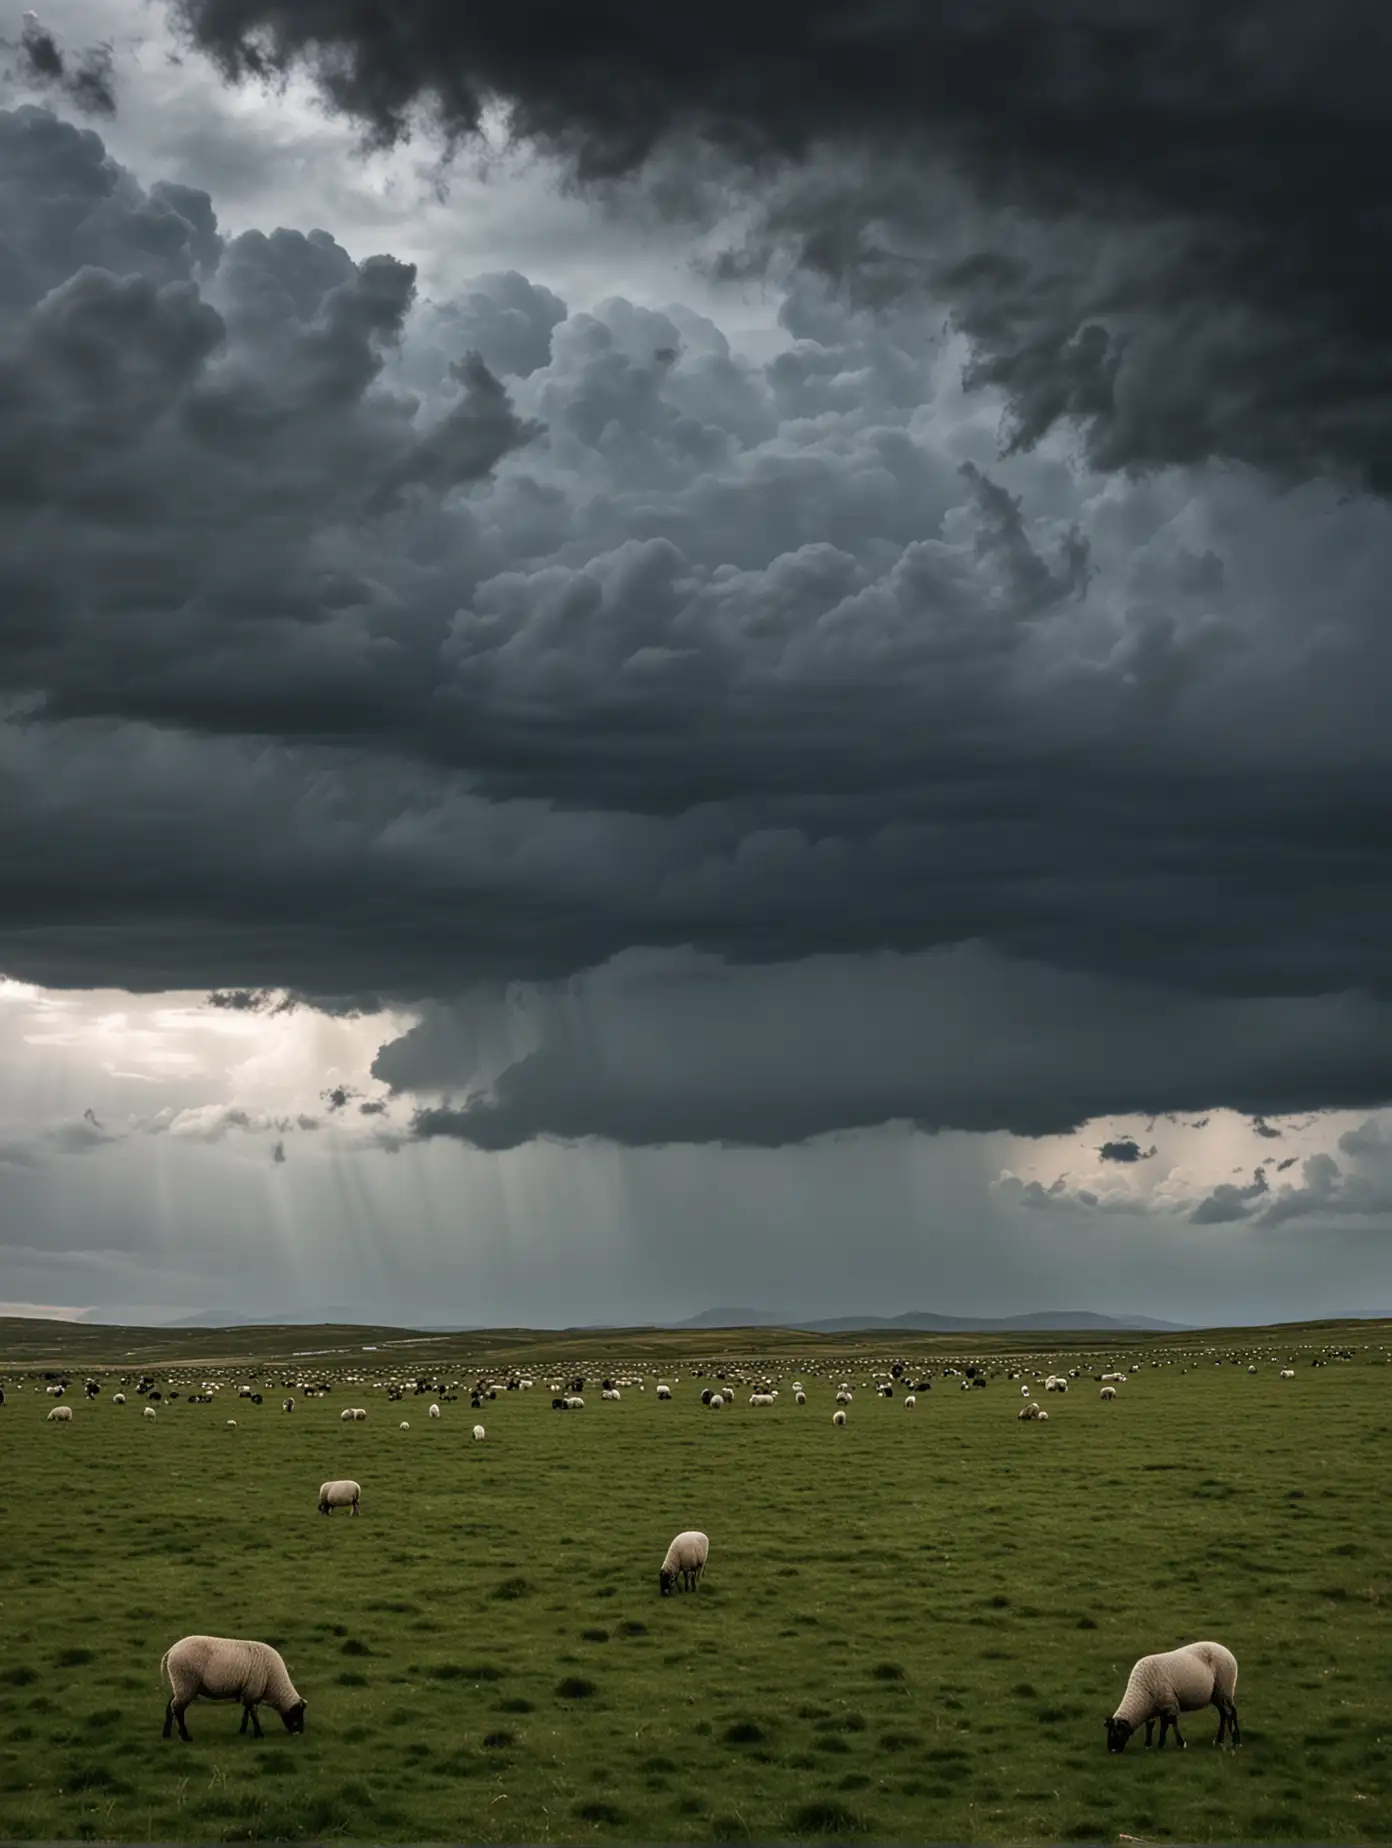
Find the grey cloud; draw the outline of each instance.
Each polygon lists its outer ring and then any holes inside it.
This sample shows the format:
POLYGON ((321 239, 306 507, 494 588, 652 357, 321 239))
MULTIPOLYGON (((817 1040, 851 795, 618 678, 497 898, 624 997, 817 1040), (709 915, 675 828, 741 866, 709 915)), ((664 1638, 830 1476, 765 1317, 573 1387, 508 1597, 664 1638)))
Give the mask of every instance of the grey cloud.
MULTIPOLYGON (((136 184, 95 137, 34 108, 0 116, 1 364, 0 597, 8 617, 0 642, 0 858, 27 874, 0 887, 0 968, 37 982, 274 995, 347 1007, 480 993, 485 1012, 509 983, 551 984, 649 947, 679 960, 688 945, 725 1004, 753 1019, 767 990, 782 1039, 752 1048, 720 1018, 664 999, 679 1057, 646 1047, 647 1095, 618 1068, 593 1074, 587 1050, 543 990, 540 1037, 482 1078, 455 1052, 422 1128, 504 1147, 536 1134, 781 1142, 889 1119, 1027 1128, 1128 1109, 1373 1107, 1388 1095, 1385 799, 1390 652, 1382 612, 1392 541, 1388 509, 1307 489, 1278 504, 1243 471, 1103 482, 1049 449, 999 466, 923 315, 898 302, 871 316, 801 280, 784 304, 789 351, 753 367, 701 316, 611 300, 574 315, 512 276, 478 279, 457 316, 416 302, 413 267, 385 254, 356 261, 326 230, 220 233, 204 196, 136 184), (902 1011, 982 1057, 959 1093, 893 1023, 885 967, 927 970, 902 1011), (795 1070, 803 998, 826 998, 854 1055, 847 1072, 795 1070), (1104 994, 1156 1051, 1152 1073, 1099 1014, 1104 994), (881 1068, 853 1020, 883 1021, 897 1061, 881 1068), (510 375, 449 347, 476 334, 510 375), (962 999, 940 995, 938 971, 962 969, 962 999)), ((581 986, 596 1045, 635 1034, 626 976, 581 986)))
POLYGON ((477 994, 457 1007, 430 1007, 419 1024, 378 1053, 372 1074, 397 1092, 418 1097, 411 1133, 419 1140, 452 1138, 488 1149, 512 1148, 540 1136, 565 1140, 598 1137, 629 1145, 699 1142, 771 1147, 897 1119, 927 1130, 1006 1131, 1027 1136, 1067 1133, 1100 1114, 1194 1109, 1213 1097, 1256 1111, 1262 1093, 1306 1092, 1312 1104, 1332 1108, 1341 1100, 1310 1074, 1338 1069, 1346 1083, 1363 1059, 1370 1091, 1390 1084, 1380 1038, 1385 1008, 1316 1001, 1204 1001, 1008 961, 971 945, 918 957, 824 958, 778 967, 730 968, 709 957, 633 953, 565 985, 477 994))
POLYGON ((1190 1223, 1197 1225, 1213 1225, 1234 1223, 1249 1218, 1253 1203, 1269 1193, 1269 1186, 1263 1169, 1259 1167, 1254 1172, 1252 1182, 1242 1188, 1230 1183, 1220 1184, 1203 1200, 1198 1204, 1190 1215, 1190 1223))
POLYGON ((1357 1128, 1345 1132, 1339 1137, 1338 1144, 1340 1151, 1349 1156, 1359 1158, 1383 1159, 1392 1154, 1392 1139, 1378 1120, 1370 1118, 1357 1128))
POLYGON ((1154 1144, 1144 1151, 1133 1137, 1123 1136, 1103 1143, 1098 1150, 1099 1158, 1106 1162, 1125 1164, 1132 1164, 1152 1158, 1158 1153, 1154 1144))
POLYGON ((86 47, 70 58, 60 47, 53 33, 43 26, 33 12, 26 12, 17 46, 0 39, 0 48, 19 51, 18 76, 33 88, 58 91, 84 113, 109 117, 116 113, 113 51, 109 43, 86 47))
POLYGON ((636 31, 628 5, 596 0, 568 27, 517 3, 452 10, 406 0, 387 16, 311 0, 173 0, 172 15, 230 78, 308 69, 331 106, 354 117, 378 143, 397 140, 422 102, 454 144, 475 134, 490 101, 506 109, 513 135, 558 156, 579 181, 702 223, 733 205, 753 222, 729 267, 759 270, 782 244, 802 263, 851 278, 869 300, 925 283, 948 303, 976 349, 968 380, 1009 395, 1009 447, 1027 448, 1062 420, 1080 426, 1093 465, 1106 470, 1228 456, 1299 479, 1333 469, 1384 493, 1392 484, 1383 138, 1392 26, 1363 0, 1235 0, 1218 10, 1200 0, 1134 0, 1121 16, 1110 0, 958 0, 851 14, 839 0, 787 9, 780 0, 662 12, 636 31))

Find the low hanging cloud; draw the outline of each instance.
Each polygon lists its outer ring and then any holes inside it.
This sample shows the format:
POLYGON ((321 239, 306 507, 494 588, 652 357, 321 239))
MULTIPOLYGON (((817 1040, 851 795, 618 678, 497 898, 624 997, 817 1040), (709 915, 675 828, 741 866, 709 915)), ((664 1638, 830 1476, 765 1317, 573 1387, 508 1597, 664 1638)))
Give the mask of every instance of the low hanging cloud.
MULTIPOLYGON (((419 1024, 378 1053, 372 1075, 403 1096, 426 1094, 411 1122, 416 1140, 451 1138, 495 1151, 544 1137, 568 1140, 596 1137, 631 1146, 686 1141, 770 1147, 893 1120, 932 1130, 1003 1131, 1030 1137, 1064 1134, 1102 1114, 1190 1111, 1213 1099, 1255 1114, 1266 1097, 1301 1095, 1313 1108, 1347 1108, 1352 1091, 1392 1089, 1382 1035, 1387 1008, 1321 1000, 1211 1002, 1002 959, 977 944, 946 952, 848 963, 829 957, 773 968, 733 968, 710 956, 633 954, 562 986, 514 991, 426 1009, 419 1024)), ((1103 1161, 1126 1163, 1153 1155, 1125 1137, 1103 1161)))

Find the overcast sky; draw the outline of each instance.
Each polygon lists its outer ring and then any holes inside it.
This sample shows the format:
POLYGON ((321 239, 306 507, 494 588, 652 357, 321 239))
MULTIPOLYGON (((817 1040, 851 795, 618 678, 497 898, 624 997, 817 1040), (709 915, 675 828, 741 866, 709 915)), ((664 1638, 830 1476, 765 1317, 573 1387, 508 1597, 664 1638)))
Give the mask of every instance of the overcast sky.
POLYGON ((394 5, 379 15, 309 0, 62 0, 0 24, 0 1304, 155 1319, 204 1310, 544 1324, 679 1317, 722 1304, 825 1314, 1093 1309, 1199 1323, 1392 1309, 1392 628, 1392 289, 1382 171, 1392 19, 1351 0, 966 0, 866 8, 704 0, 698 23, 680 8, 394 5))

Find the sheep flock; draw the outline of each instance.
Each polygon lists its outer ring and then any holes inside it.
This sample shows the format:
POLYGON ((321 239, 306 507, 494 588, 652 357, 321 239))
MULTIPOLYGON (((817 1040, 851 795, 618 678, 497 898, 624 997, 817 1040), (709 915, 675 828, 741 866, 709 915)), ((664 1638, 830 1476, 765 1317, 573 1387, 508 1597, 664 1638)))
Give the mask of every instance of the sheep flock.
MULTIPOLYGON (((143 1441, 157 1455, 172 1422, 181 1429, 233 1401, 239 1417, 215 1420, 242 1433, 236 1443, 275 1443, 277 1431, 294 1433, 318 1412, 325 1462, 341 1466, 296 1508, 273 1511, 276 1532, 314 1512, 409 1524, 409 1508, 384 1508, 371 1492, 371 1445, 444 1446, 455 1462, 486 1437, 476 1414, 489 1406, 488 1443, 474 1469, 507 1469, 509 1439, 518 1418, 590 1409, 567 1444, 606 1418, 644 1418, 657 1442, 678 1401, 728 1416, 702 1423, 717 1447, 733 1419, 767 1429, 772 1442, 789 1419, 798 1421, 837 1428, 831 1458, 853 1455, 857 1427, 878 1416, 880 1400, 920 1415, 901 1424, 916 1432, 951 1414, 955 1394, 985 1392, 991 1414, 1040 1428, 1052 1419, 1039 1400, 1051 1396, 1054 1431, 1060 1434, 1100 1419, 1110 1430, 1130 1426, 1145 1443, 1147 1376, 1165 1367, 1185 1372, 1217 1367, 1284 1380, 1355 1358, 1355 1348, 1329 1345, 1277 1352, 1267 1340, 1261 1350, 1166 1346, 1115 1353, 956 1356, 949 1362, 885 1354, 872 1360, 697 1357, 664 1367, 536 1362, 525 1370, 402 1364, 342 1360, 341 1353, 251 1366, 170 1365, 145 1373, 106 1368, 84 1378, 60 1370, 7 1372, 0 1383, 0 1420, 22 1418, 28 1404, 69 1435, 50 1441, 65 1455, 105 1397, 104 1418, 140 1419, 155 1427, 143 1441)), ((185 1711, 196 1698, 241 1704, 243 1731, 261 1737, 257 1708, 267 1705, 293 1734, 304 1731, 307 1704, 277 1647, 254 1639, 192 1634, 173 1642, 158 1665, 169 1687, 163 1735, 188 1740, 185 1711)), ((1117 1708, 1105 1718, 1107 1751, 1118 1754, 1137 1729, 1183 1746, 1179 1717, 1212 1704, 1220 1717, 1216 1743, 1242 1744, 1236 1707, 1237 1659, 1223 1643, 1200 1641, 1138 1655, 1117 1708)), ((632 1535, 634 1579, 657 1563, 660 1595, 702 1592, 712 1548, 697 1505, 676 1505, 665 1554, 660 1534, 632 1535)), ((1057 1442, 1041 1430, 1027 1445, 1057 1442)), ((1200 1591, 1194 1618, 1204 1621, 1200 1591)))

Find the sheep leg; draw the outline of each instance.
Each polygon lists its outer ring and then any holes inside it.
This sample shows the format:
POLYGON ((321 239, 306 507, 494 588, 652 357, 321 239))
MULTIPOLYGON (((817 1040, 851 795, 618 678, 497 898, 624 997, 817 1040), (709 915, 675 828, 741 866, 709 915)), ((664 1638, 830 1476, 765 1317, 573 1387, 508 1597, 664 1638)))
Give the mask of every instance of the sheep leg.
POLYGON ((1237 1747, 1241 1745, 1241 1738, 1235 1702, 1230 1699, 1228 1703, 1228 1715, 1230 1739, 1233 1746, 1237 1747))
POLYGON ((184 1717, 184 1707, 175 1705, 175 1698, 171 1695, 168 1705, 163 1736, 167 1738, 170 1736, 171 1722, 176 1722, 181 1740, 190 1742, 191 1736, 187 1729, 184 1717))
POLYGON ((1226 1705, 1219 1696, 1215 1701, 1219 1714, 1218 1730, 1214 1741, 1215 1745, 1221 1745, 1224 1740, 1228 1717, 1226 1705))
POLYGON ((1181 1749, 1186 1749, 1187 1745, 1180 1732, 1178 1711, 1171 1716, 1170 1722, 1177 1745, 1181 1749))
POLYGON ((1144 1748, 1151 1748, 1155 1721, 1152 1717, 1145 1722, 1145 1727, 1144 1748))
POLYGON ((1163 1750, 1170 1721, 1168 1713, 1162 1712, 1159 1716, 1159 1734, 1157 1750, 1163 1750))
POLYGON ((249 1702, 244 1704, 242 1724, 239 1730, 242 1734, 246 1733, 248 1718, 251 1722, 254 1737, 258 1739, 264 1736, 255 1706, 249 1702))

